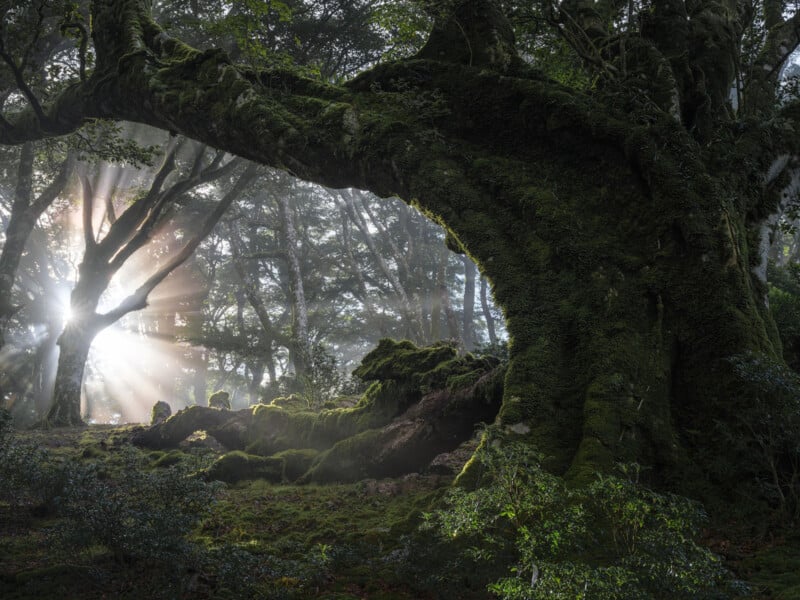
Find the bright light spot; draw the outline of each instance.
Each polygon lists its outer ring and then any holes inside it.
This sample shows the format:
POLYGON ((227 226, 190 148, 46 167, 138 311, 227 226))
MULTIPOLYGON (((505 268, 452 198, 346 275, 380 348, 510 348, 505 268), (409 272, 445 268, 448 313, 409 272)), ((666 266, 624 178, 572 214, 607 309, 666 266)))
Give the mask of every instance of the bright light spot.
POLYGON ((73 317, 73 313, 71 307, 67 304, 62 308, 61 315, 62 319, 65 324, 70 322, 73 317))

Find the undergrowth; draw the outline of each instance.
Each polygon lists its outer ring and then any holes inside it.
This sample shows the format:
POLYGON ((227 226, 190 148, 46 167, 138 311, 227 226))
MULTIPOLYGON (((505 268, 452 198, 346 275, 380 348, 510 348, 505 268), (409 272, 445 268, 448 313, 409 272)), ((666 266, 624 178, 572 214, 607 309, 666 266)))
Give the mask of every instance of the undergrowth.
POLYGON ((599 476, 587 487, 570 488, 561 479, 541 469, 542 458, 529 445, 497 438, 479 452, 484 476, 479 489, 471 490, 456 488, 448 493, 444 507, 425 516, 425 527, 445 539, 471 562, 490 565, 495 574, 506 572, 487 586, 490 592, 506 600, 545 598, 586 598, 608 600, 651 598, 676 599, 731 598, 748 591, 741 583, 734 580, 714 554, 696 542, 705 516, 701 506, 687 498, 651 491, 638 483, 638 465, 623 465, 621 476, 599 476))

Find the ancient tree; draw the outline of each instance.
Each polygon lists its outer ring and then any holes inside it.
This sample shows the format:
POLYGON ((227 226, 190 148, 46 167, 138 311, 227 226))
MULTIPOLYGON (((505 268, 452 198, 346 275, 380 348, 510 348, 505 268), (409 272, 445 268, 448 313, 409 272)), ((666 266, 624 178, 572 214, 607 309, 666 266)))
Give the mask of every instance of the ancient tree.
POLYGON ((46 104, 31 99, 27 110, 4 114, 0 141, 8 145, 68 133, 93 117, 138 121, 189 136, 211 145, 328 186, 363 188, 382 196, 399 195, 445 225, 451 243, 474 258, 504 310, 512 345, 499 424, 534 443, 549 457, 549 468, 579 480, 620 460, 638 459, 663 479, 685 477, 733 486, 754 465, 728 449, 715 424, 734 424, 757 393, 738 378, 730 357, 756 353, 780 360, 781 346, 765 302, 763 255, 767 219, 777 208, 796 161, 800 110, 797 101, 776 102, 781 67, 798 44, 800 16, 786 18, 782 3, 767 1, 760 12, 749 2, 652 1, 639 15, 628 3, 570 1, 542 7, 541 18, 583 62, 589 85, 566 87, 520 59, 512 30, 497 1, 476 0, 442 3, 426 46, 412 59, 382 64, 338 87, 307 78, 281 63, 261 68, 237 66, 222 50, 192 48, 164 32, 150 16, 148 0, 95 0, 92 4, 95 68, 46 104), (765 36, 751 35, 763 23, 765 36))

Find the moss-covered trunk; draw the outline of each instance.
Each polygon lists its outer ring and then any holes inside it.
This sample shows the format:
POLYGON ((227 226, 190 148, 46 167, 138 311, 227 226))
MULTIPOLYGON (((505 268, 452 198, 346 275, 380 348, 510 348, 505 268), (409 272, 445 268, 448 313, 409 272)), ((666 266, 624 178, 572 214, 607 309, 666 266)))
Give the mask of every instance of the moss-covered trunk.
MULTIPOLYGON (((617 461, 635 461, 652 467, 651 477, 691 493, 709 481, 733 488, 745 473, 747 462, 730 449, 715 424, 734 421, 752 399, 736 379, 729 358, 750 352, 780 358, 780 347, 765 301, 766 288, 753 271, 761 259, 743 207, 752 201, 737 174, 712 177, 689 139, 666 122, 661 136, 654 127, 645 139, 628 138, 626 147, 610 143, 569 145, 558 151, 544 145, 519 152, 529 160, 482 157, 463 167, 456 180, 443 182, 419 202, 445 223, 493 284, 496 299, 504 309, 511 341, 511 357, 499 425, 526 438, 543 452, 551 468, 579 482, 591 479, 597 471, 611 471, 617 461)), ((443 179, 441 169, 426 185, 443 179)))

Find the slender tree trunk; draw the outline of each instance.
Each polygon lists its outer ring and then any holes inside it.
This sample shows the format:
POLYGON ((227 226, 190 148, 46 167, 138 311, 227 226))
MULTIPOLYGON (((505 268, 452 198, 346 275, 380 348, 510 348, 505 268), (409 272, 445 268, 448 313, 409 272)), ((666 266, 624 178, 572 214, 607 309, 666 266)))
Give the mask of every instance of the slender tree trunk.
POLYGON ((192 349, 192 360, 193 368, 192 387, 194 404, 202 406, 206 406, 207 394, 207 382, 208 360, 208 353, 206 349, 196 349, 192 349))
POLYGON ((297 378, 305 375, 309 367, 308 362, 310 355, 308 324, 308 312, 306 302, 301 268, 298 253, 300 246, 293 220, 294 213, 286 196, 278 194, 277 201, 281 220, 284 243, 284 249, 289 269, 291 308, 292 306, 292 343, 290 349, 291 357, 297 378))
POLYGON ((463 343, 466 351, 472 350, 475 346, 475 335, 474 312, 475 296, 476 274, 476 266, 468 256, 462 254, 462 263, 464 267, 465 273, 463 304, 463 343))
POLYGON ((485 278, 481 276, 480 283, 480 297, 482 310, 489 337, 490 344, 494 345, 498 342, 496 332, 494 318, 491 312, 491 308, 488 301, 488 284, 485 278))
POLYGON ((447 284, 447 278, 446 274, 450 256, 450 250, 443 244, 440 249, 440 265, 439 270, 440 275, 437 279, 438 283, 438 298, 446 319, 449 340, 454 340, 459 347, 463 347, 463 341, 461 337, 461 328, 451 302, 449 288, 447 284))
MULTIPOLYGON (((8 320, 18 308, 12 305, 12 293, 18 269, 25 247, 37 220, 59 195, 66 185, 74 163, 73 156, 67 157, 61 166, 60 171, 36 199, 33 198, 34 145, 30 142, 22 145, 17 168, 17 182, 4 242, 0 256, 0 349, 5 345, 5 331, 8 320)), ((3 393, 0 388, 0 398, 3 393)))

